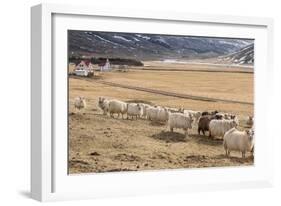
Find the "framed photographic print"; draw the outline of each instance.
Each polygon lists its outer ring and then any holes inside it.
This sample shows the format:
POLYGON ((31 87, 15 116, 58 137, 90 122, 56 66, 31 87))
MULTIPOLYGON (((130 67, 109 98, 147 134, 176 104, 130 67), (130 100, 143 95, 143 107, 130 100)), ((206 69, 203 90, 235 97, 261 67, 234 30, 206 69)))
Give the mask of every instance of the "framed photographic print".
POLYGON ((264 187, 272 185, 272 156, 273 134, 269 129, 269 112, 272 87, 271 80, 274 74, 272 63, 272 20, 265 18, 186 14, 173 12, 168 15, 160 12, 113 10, 106 8, 100 8, 47 4, 42 4, 31 8, 32 72, 32 110, 31 193, 33 198, 42 201, 104 197, 127 195, 176 192, 204 191, 251 187, 264 187))

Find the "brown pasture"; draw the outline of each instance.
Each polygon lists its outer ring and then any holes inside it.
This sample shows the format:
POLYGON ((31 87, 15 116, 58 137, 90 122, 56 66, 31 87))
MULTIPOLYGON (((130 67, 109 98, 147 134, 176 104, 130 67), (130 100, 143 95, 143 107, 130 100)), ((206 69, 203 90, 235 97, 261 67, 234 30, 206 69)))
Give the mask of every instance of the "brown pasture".
MULTIPOLYGON (((103 115, 97 104, 98 97, 102 96, 127 101, 142 100, 157 105, 173 107, 183 107, 187 109, 206 111, 215 110, 237 114, 240 120, 239 130, 246 128, 245 122, 248 115, 253 115, 253 104, 247 104, 227 103, 218 101, 212 102, 186 99, 111 86, 100 83, 101 80, 116 83, 192 95, 222 99, 243 101, 253 103, 253 72, 221 72, 221 67, 219 72, 197 71, 165 71, 165 64, 157 64, 162 70, 135 70, 131 69, 127 72, 119 72, 115 71, 99 74, 92 78, 76 78, 69 76, 69 174, 78 173, 150 170, 183 168, 193 168, 227 166, 253 165, 253 158, 249 153, 246 159, 242 159, 240 153, 234 151, 231 158, 225 158, 221 139, 213 139, 197 134, 197 125, 192 128, 187 139, 183 131, 177 130, 173 133, 169 132, 165 124, 153 124, 145 119, 132 120, 113 118, 103 115), (85 96, 87 103, 87 108, 80 111, 75 111, 73 105, 73 99, 78 96, 85 96)), ((170 64, 175 68, 177 64, 170 64)))

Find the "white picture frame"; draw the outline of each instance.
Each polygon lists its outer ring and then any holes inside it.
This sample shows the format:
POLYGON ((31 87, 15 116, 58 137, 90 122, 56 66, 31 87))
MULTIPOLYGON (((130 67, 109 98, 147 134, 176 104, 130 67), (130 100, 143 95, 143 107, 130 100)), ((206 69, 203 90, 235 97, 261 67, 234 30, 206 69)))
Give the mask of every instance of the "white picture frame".
POLYGON ((272 186, 273 174, 273 145, 274 135, 269 129, 269 114, 271 102, 271 93, 273 85, 270 80, 274 77, 273 64, 273 20, 268 18, 228 16, 181 13, 172 12, 168 14, 159 12, 131 10, 116 10, 108 8, 99 8, 83 6, 77 6, 50 4, 41 4, 31 8, 31 57, 31 111, 31 197, 37 200, 45 201, 107 197, 142 194, 199 191, 203 191, 246 188, 251 187, 267 187, 272 186), (210 36, 223 35, 227 37, 254 37, 256 41, 255 48, 255 106, 256 128, 255 163, 253 167, 167 170, 162 171, 128 172, 104 174, 80 175, 69 176, 66 171, 67 160, 65 138, 66 133, 65 128, 67 115, 61 115, 65 110, 66 92, 67 84, 58 84, 58 81, 65 82, 65 78, 67 67, 65 32, 68 29, 93 29, 91 21, 95 22, 95 26, 99 25, 99 29, 110 31, 120 31, 127 32, 126 28, 134 31, 147 31, 171 34, 188 34, 192 35, 196 32, 210 36), (152 30, 153 24, 159 25, 157 32, 152 30), (174 26, 174 30, 165 29, 165 25, 174 26), (188 25, 193 28, 186 31, 184 25, 188 25), (139 30, 132 26, 136 23, 140 25, 139 30), (55 70, 62 66, 65 70, 55 70))

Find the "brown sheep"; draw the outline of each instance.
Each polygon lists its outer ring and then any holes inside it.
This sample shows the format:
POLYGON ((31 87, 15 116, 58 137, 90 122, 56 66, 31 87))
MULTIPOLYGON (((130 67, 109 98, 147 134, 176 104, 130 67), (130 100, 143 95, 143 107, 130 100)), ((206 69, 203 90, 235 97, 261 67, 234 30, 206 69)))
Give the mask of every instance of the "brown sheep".
POLYGON ((205 131, 209 131, 209 124, 211 120, 211 116, 209 115, 203 115, 205 116, 201 116, 198 123, 198 134, 200 135, 201 130, 203 134, 205 137, 205 131))
POLYGON ((211 120, 216 119, 220 119, 220 116, 214 115, 203 115, 205 116, 201 116, 198 123, 198 134, 200 135, 201 130, 204 136, 205 136, 205 131, 209 131, 209 125, 211 120))

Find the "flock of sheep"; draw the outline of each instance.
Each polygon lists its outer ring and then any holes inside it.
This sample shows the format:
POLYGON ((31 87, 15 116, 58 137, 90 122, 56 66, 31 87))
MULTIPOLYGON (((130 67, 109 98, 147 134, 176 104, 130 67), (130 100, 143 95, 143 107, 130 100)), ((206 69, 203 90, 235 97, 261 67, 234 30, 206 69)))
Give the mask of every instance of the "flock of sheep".
MULTIPOLYGON (((175 129, 183 129, 187 137, 188 135, 188 129, 192 129, 192 126, 198 126, 198 134, 203 133, 204 136, 206 131, 208 131, 210 137, 219 137, 223 138, 223 146, 228 157, 231 151, 238 151, 242 153, 242 157, 245 157, 246 152, 251 152, 253 155, 254 145, 254 135, 253 118, 249 117, 247 123, 251 129, 243 131, 239 131, 237 128, 239 121, 237 116, 232 114, 217 112, 219 111, 208 112, 204 112, 189 110, 157 106, 152 106, 148 104, 140 103, 129 103, 114 99, 108 99, 103 97, 99 97, 98 102, 98 107, 102 110, 104 115, 110 115, 113 119, 115 114, 119 118, 124 119, 125 114, 127 119, 136 119, 140 118, 149 120, 153 122, 159 122, 166 123, 171 132, 175 129)), ((79 110, 86 107, 86 102, 84 97, 76 97, 74 104, 75 108, 79 110)))

